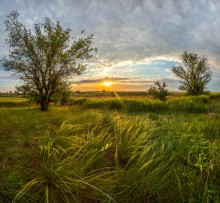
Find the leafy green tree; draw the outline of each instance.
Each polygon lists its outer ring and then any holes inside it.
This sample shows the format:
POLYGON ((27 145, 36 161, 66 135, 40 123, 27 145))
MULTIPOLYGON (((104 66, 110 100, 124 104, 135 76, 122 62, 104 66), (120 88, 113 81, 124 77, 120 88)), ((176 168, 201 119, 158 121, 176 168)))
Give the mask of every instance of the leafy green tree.
POLYGON ((44 23, 35 24, 33 30, 27 29, 23 24, 18 21, 19 14, 15 11, 12 11, 5 21, 8 37, 7 42, 11 48, 8 58, 3 58, 1 61, 2 65, 6 70, 15 72, 23 80, 25 85, 33 95, 37 96, 42 112, 47 110, 52 95, 56 93, 57 87, 59 85, 59 81, 63 81, 74 74, 80 75, 85 70, 89 59, 91 59, 93 54, 96 50, 92 45, 93 35, 80 38, 77 40, 70 43, 70 29, 63 29, 59 21, 53 23, 49 18, 45 18, 44 23))
POLYGON ((206 92, 206 86, 207 84, 211 79, 212 74, 209 67, 208 66, 207 62, 208 62, 207 58, 204 56, 198 56, 197 54, 191 53, 185 51, 181 56, 182 61, 183 65, 175 66, 174 66, 172 70, 175 75, 181 79, 183 80, 179 82, 182 84, 179 87, 180 90, 184 90, 190 95, 198 95, 202 94, 206 92))
POLYGON ((15 87, 16 91, 17 94, 23 97, 28 99, 30 101, 28 102, 33 102, 37 104, 40 104, 40 100, 39 96, 36 92, 32 90, 31 86, 27 84, 19 86, 17 86, 15 87))
POLYGON ((148 93, 153 95, 156 98, 162 101, 165 101, 166 100, 166 96, 170 95, 169 94, 168 90, 166 88, 167 86, 165 82, 161 83, 157 81, 153 84, 156 86, 151 86, 149 90, 148 89, 148 93))
POLYGON ((68 104, 68 101, 69 103, 71 93, 70 86, 67 82, 60 82, 58 86, 57 87, 56 92, 53 96, 52 99, 55 103, 59 103, 60 105, 64 105, 68 104))

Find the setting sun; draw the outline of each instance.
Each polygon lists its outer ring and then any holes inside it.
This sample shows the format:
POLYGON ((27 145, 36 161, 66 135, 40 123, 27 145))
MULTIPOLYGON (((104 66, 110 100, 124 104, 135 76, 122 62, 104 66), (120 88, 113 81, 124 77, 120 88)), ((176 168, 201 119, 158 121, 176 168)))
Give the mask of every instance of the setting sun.
POLYGON ((111 86, 112 84, 112 82, 104 82, 103 84, 107 87, 111 86))

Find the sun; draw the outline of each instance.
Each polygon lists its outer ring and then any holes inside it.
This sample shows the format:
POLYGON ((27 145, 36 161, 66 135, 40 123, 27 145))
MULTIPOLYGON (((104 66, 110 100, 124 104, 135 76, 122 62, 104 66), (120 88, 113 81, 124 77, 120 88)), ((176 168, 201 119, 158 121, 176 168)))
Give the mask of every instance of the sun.
POLYGON ((104 82, 103 84, 107 87, 111 86, 112 84, 112 82, 104 82))

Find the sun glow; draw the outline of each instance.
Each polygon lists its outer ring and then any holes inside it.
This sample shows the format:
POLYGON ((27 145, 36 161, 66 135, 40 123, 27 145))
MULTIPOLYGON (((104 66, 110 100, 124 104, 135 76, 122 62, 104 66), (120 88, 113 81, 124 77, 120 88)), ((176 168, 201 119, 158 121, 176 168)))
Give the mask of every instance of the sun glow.
POLYGON ((112 82, 104 82, 103 84, 107 87, 111 86, 112 84, 112 82))

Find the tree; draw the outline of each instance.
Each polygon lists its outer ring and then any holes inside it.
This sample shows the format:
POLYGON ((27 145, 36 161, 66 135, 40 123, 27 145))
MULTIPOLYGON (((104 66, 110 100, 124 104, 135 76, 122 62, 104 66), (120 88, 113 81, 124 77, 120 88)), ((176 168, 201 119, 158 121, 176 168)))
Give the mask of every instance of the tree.
POLYGON ((185 51, 181 56, 182 61, 183 65, 175 66, 174 66, 172 70, 174 74, 178 77, 182 79, 182 81, 180 81, 181 85, 179 87, 180 90, 184 90, 190 95, 197 95, 202 94, 206 92, 206 86, 207 84, 211 79, 212 74, 209 67, 208 66, 208 61, 206 57, 204 56, 197 56, 199 55, 193 53, 189 53, 185 51))
POLYGON ((26 84, 25 85, 17 86, 15 87, 16 91, 17 94, 22 96, 22 97, 26 98, 31 102, 33 102, 37 104, 40 104, 40 99, 38 94, 33 90, 32 91, 32 87, 30 85, 26 84))
POLYGON ((68 79, 71 75, 75 74, 79 75, 85 70, 87 65, 86 61, 92 58, 92 53, 97 50, 92 46, 93 35, 80 38, 70 44, 70 34, 71 30, 62 28, 59 21, 53 23, 49 18, 45 18, 44 23, 35 24, 33 30, 28 30, 23 24, 18 21, 19 14, 15 11, 12 11, 5 21, 6 26, 6 30, 8 33, 8 38, 6 41, 9 45, 11 49, 8 58, 3 58, 1 61, 2 65, 6 70, 14 72, 21 77, 19 78, 24 81, 25 85, 33 95, 37 96, 41 107, 41 111, 47 111, 51 96, 55 93, 60 81, 68 79))
POLYGON ((70 99, 71 89, 70 91, 70 86, 67 82, 61 81, 57 87, 56 92, 53 96, 52 99, 55 103, 59 103, 60 105, 64 105, 68 103, 70 99))
POLYGON ((164 88, 168 87, 167 86, 165 82, 161 83, 157 81, 153 84, 156 86, 151 86, 149 90, 148 89, 148 93, 154 95, 154 97, 162 101, 165 101, 166 100, 166 96, 170 95, 169 94, 168 90, 164 88))

